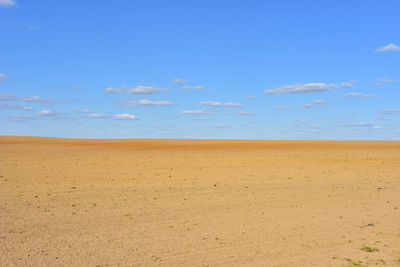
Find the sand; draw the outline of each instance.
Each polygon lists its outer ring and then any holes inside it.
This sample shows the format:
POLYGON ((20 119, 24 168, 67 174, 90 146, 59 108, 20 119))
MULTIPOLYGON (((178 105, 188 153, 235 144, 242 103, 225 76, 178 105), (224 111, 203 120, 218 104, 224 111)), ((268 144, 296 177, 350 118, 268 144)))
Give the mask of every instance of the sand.
POLYGON ((173 140, 75 140, 67 139, 0 136, 0 266, 324 266, 400 266, 400 142, 288 141, 173 140))

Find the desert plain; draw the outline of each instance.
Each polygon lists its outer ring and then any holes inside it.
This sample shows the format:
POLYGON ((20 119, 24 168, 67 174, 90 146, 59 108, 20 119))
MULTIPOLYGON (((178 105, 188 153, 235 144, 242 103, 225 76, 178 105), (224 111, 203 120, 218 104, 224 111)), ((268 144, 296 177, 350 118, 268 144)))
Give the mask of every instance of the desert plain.
POLYGON ((400 141, 287 141, 130 139, 100 140, 0 136, 0 266, 400 266, 400 141))

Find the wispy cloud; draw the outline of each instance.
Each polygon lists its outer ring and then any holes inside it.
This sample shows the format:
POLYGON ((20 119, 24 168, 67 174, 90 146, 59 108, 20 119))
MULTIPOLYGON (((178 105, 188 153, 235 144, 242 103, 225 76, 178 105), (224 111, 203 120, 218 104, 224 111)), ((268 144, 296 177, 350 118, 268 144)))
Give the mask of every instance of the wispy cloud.
POLYGON ((321 92, 330 90, 335 89, 337 89, 339 86, 335 84, 316 83, 312 83, 302 84, 298 83, 298 84, 291 85, 287 85, 273 89, 265 90, 264 93, 267 94, 273 95, 282 94, 303 93, 310 93, 321 92))
POLYGON ((286 105, 275 106, 274 108, 277 110, 285 110, 289 108, 289 105, 288 105, 284 104, 286 105))
POLYGON ((109 94, 112 93, 119 93, 123 91, 124 89, 124 87, 122 86, 118 87, 109 87, 105 89, 105 93, 109 94))
POLYGON ((327 102, 324 100, 315 100, 311 103, 306 104, 300 107, 304 108, 313 108, 325 106, 327 102))
POLYGON ((74 109, 74 112, 79 113, 89 113, 92 111, 88 109, 80 109, 76 108, 78 109, 74 109))
POLYGON ((186 84, 186 81, 182 79, 178 78, 176 78, 171 81, 173 84, 183 85, 186 84))
POLYGON ((181 111, 180 113, 184 115, 211 115, 215 113, 211 112, 210 112, 202 110, 188 110, 186 111, 181 111))
POLYGON ((340 87, 345 88, 350 88, 354 86, 352 85, 356 82, 354 80, 350 80, 352 81, 342 82, 340 85, 340 87))
POLYGON ((45 109, 47 110, 42 110, 37 112, 36 115, 37 116, 33 119, 65 119, 66 117, 65 118, 64 114, 56 112, 49 110, 45 109))
POLYGON ((359 93, 357 92, 350 92, 352 93, 347 93, 342 96, 347 97, 354 97, 367 98, 371 98, 373 95, 359 93))
POLYGON ((398 46, 394 44, 388 44, 388 45, 381 47, 375 50, 376 53, 381 53, 393 51, 400 51, 400 46, 398 46))
POLYGON ((18 110, 29 111, 33 110, 33 108, 29 106, 26 106, 18 104, 9 104, 1 103, 0 101, 0 109, 9 110, 18 110))
POLYGON ((382 110, 378 113, 385 115, 389 115, 399 112, 399 109, 384 109, 386 110, 382 110))
POLYGON ((392 83, 396 82, 396 80, 386 77, 382 78, 375 79, 377 80, 374 83, 375 86, 382 86, 384 84, 388 83, 392 83))
POLYGON ((37 120, 44 119, 48 120, 61 119, 66 119, 65 115, 61 113, 56 112, 49 110, 41 110, 33 114, 18 116, 10 116, 9 119, 10 121, 17 122, 21 122, 31 120, 37 120))
POLYGON ((88 114, 88 118, 92 118, 99 119, 108 118, 111 116, 107 114, 97 113, 93 113, 89 115, 88 114))
POLYGON ((9 76, 2 73, 0 73, 0 83, 1 83, 7 79, 8 79, 9 76))
POLYGON ((23 26, 27 29, 34 31, 40 30, 40 28, 34 25, 28 24, 27 23, 23 23, 23 26))
POLYGON ((245 111, 241 111, 240 110, 239 115, 253 115, 254 113, 253 112, 245 111))
POLYGON ((250 95, 245 98, 249 99, 256 99, 256 96, 254 95, 250 95))
POLYGON ((44 116, 52 116, 56 114, 56 113, 50 110, 42 110, 38 112, 37 111, 37 115, 44 116))
POLYGON ((10 121, 15 122, 21 122, 30 120, 34 120, 37 119, 37 116, 31 115, 23 115, 21 116, 10 116, 9 119, 10 121))
POLYGON ((21 101, 35 103, 52 104, 61 102, 61 100, 56 99, 42 98, 38 96, 16 96, 13 94, 1 94, 0 92, 0 100, 9 101, 21 101))
POLYGON ((372 128, 376 127, 373 123, 369 122, 355 122, 353 123, 347 123, 342 126, 347 127, 363 127, 372 128))
POLYGON ((0 0, 0 7, 4 7, 7 8, 15 6, 17 6, 17 2, 13 0, 0 0))
POLYGON ((344 127, 348 127, 359 128, 357 127, 364 128, 381 129, 383 129, 383 127, 378 125, 376 125, 370 122, 357 122, 353 123, 348 123, 343 125, 344 127))
POLYGON ((183 91, 184 90, 189 90, 187 91, 194 90, 204 90, 205 88, 201 86, 194 86, 184 85, 186 86, 182 86, 183 91))
POLYGON ((205 101, 200 103, 200 105, 204 106, 213 107, 243 107, 243 105, 238 103, 228 102, 223 103, 219 102, 211 101, 205 101))
POLYGON ((13 94, 10 94, 0 93, 0 100, 7 101, 13 101, 18 100, 18 97, 13 94))
POLYGON ((138 120, 139 118, 138 116, 130 114, 125 113, 123 114, 116 114, 114 117, 114 119, 119 120, 138 120))
POLYGON ((169 90, 162 88, 151 86, 141 86, 143 85, 135 86, 131 86, 121 85, 123 86, 115 87, 109 87, 105 89, 105 92, 108 93, 115 93, 126 92, 132 94, 153 94, 163 92, 170 92, 169 90))
POLYGON ((78 86, 74 86, 70 89, 74 90, 78 90, 76 91, 81 90, 82 90, 82 88, 78 86))
POLYGON ((19 99, 25 102, 41 103, 46 104, 52 104, 61 102, 60 100, 54 99, 42 98, 38 96, 24 96, 19 99))
POLYGON ((158 100, 156 101, 152 100, 143 99, 139 100, 124 100, 118 103, 121 104, 123 106, 127 107, 131 107, 150 106, 172 106, 174 103, 171 102, 166 100, 158 100))

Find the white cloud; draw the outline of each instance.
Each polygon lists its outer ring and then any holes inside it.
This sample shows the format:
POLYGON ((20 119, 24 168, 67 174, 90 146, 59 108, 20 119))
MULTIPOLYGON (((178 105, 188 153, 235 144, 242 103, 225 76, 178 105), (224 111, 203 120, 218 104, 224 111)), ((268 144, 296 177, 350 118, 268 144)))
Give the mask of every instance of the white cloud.
POLYGON ((153 94, 161 92, 169 92, 169 90, 162 88, 155 87, 151 86, 141 86, 143 85, 135 86, 131 86, 121 85, 123 86, 115 87, 109 87, 105 89, 105 92, 108 93, 119 93, 124 91, 131 94, 153 94))
POLYGON ((151 86, 137 86, 133 87, 129 87, 125 90, 129 93, 132 94, 152 94, 160 92, 169 92, 169 90, 162 88, 155 87, 151 86))
POLYGON ((400 51, 400 46, 398 46, 394 44, 388 44, 388 45, 381 47, 375 50, 377 51, 374 52, 378 53, 382 53, 392 51, 400 51))
POLYGON ((267 90, 264 91, 265 94, 275 95, 279 94, 300 93, 310 93, 328 91, 328 90, 337 89, 339 86, 335 84, 315 83, 302 84, 298 83, 298 84, 291 85, 287 85, 273 89, 267 90))
POLYGON ((381 126, 373 126, 374 129, 383 129, 383 127, 381 126))
POLYGON ((125 113, 123 114, 116 114, 114 118, 117 120, 138 120, 139 118, 138 116, 125 113))
POLYGON ((247 111, 242 111, 238 113, 240 114, 238 115, 252 115, 255 113, 247 111))
POLYGON ((374 127, 374 125, 372 123, 368 122, 358 122, 354 123, 348 123, 342 126, 349 127, 374 127))
POLYGON ((10 120, 14 122, 18 122, 30 120, 34 120, 38 118, 37 117, 32 115, 23 115, 21 116, 13 116, 9 117, 10 120))
POLYGON ((181 111, 180 113, 184 115, 211 115, 214 113, 202 110, 189 110, 187 111, 181 111))
POLYGON ((131 107, 148 106, 172 106, 173 104, 174 103, 164 100, 160 100, 156 101, 144 99, 140 99, 142 100, 135 100, 123 101, 119 103, 126 107, 131 107))
POLYGON ((89 115, 88 118, 109 118, 109 115, 105 114, 97 113, 93 113, 89 115))
POLYGON ((205 88, 201 86, 193 86, 185 85, 187 86, 182 86, 182 89, 185 90, 204 90, 205 88))
POLYGON ((36 103, 51 104, 61 102, 61 101, 56 99, 52 99, 42 98, 38 96, 22 96, 20 97, 13 94, 4 94, 0 93, 0 100, 9 101, 20 101, 36 103))
POLYGON ((0 83, 1 83, 7 79, 8 79, 9 76, 2 73, 0 73, 0 83))
POLYGON ((51 116, 55 115, 55 112, 48 110, 42 110, 36 113, 39 115, 42 116, 51 116))
POLYGON ((18 100, 18 97, 13 94, 8 94, 0 93, 0 100, 7 101, 13 101, 18 100))
POLYGON ((314 100, 312 103, 306 104, 300 107, 305 108, 311 108, 320 107, 324 106, 327 102, 324 100, 314 100))
POLYGON ((211 107, 242 107, 243 105, 238 103, 228 102, 224 103, 212 101, 203 101, 205 102, 201 102, 200 105, 211 107))
POLYGON ((364 94, 356 92, 353 92, 345 94, 342 96, 347 97, 356 97, 367 98, 371 98, 373 95, 364 94))
POLYGON ((38 103, 51 104, 61 102, 61 101, 56 99, 52 99, 42 98, 38 96, 22 96, 24 97, 20 97, 19 99, 25 102, 31 102, 38 103))
POLYGON ((29 106, 27 106, 16 104, 11 104, 11 105, 3 103, 0 102, 0 109, 13 110, 18 110, 29 111, 33 110, 33 108, 29 106))
POLYGON ((392 83, 396 82, 396 80, 386 77, 382 78, 379 78, 375 80, 377 81, 373 84, 376 86, 381 86, 386 83, 392 83))
POLYGON ((256 96, 254 95, 251 95, 247 96, 247 99, 256 99, 256 96))
POLYGON ((340 87, 345 88, 349 88, 353 87, 353 85, 355 81, 351 80, 352 81, 342 82, 340 85, 340 87))
POLYGON ((79 113, 89 113, 92 111, 88 109, 74 109, 74 112, 79 113))
POLYGON ((173 84, 183 85, 186 84, 186 81, 182 79, 176 78, 171 81, 173 84))
POLYGON ((121 85, 120 87, 112 88, 114 87, 109 87, 105 89, 105 93, 119 93, 123 91, 123 89, 121 85))
POLYGON ((282 105, 280 106, 275 106, 275 109, 278 110, 285 110, 289 108, 289 105, 282 105))
POLYGON ((17 2, 13 0, 0 0, 0 7, 12 7, 17 5, 17 2))
POLYGON ((399 109, 387 109, 385 110, 381 110, 380 113, 381 114, 389 115, 399 112, 399 109))

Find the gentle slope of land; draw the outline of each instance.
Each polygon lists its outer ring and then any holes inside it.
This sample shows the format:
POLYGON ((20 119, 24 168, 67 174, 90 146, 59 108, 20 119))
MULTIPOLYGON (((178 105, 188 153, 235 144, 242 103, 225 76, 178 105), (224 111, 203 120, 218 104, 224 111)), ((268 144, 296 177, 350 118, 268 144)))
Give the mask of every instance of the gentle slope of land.
POLYGON ((0 266, 7 266, 208 266, 222 265, 231 266, 341 266, 400 265, 400 142, 311 141, 167 140, 78 140, 51 138, 13 137, 1 136, 0 141, 0 266))

